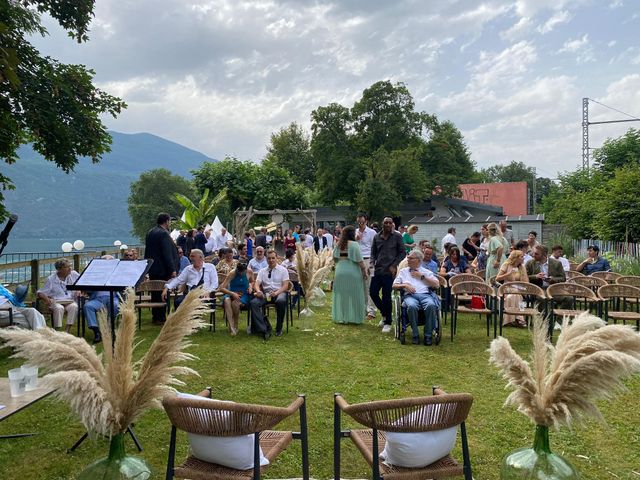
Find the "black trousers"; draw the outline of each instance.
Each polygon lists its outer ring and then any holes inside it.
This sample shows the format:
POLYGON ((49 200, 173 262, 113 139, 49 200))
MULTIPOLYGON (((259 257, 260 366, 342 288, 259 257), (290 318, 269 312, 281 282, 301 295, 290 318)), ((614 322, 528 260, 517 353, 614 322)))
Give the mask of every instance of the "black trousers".
MULTIPOLYGON (((152 318, 153 322, 162 322, 166 321, 166 307, 158 307, 156 308, 152 308, 152 318)), ((162 302, 162 291, 151 291, 151 302, 162 302)), ((167 281, 169 280, 161 276, 155 275, 149 275, 149 280, 162 280, 167 281)))
POLYGON ((286 313, 287 303, 287 293, 283 292, 276 298, 271 298, 271 302, 267 302, 266 298, 262 298, 254 297, 250 302, 252 322, 251 330, 252 334, 263 334, 271 330, 271 325, 268 324, 263 314, 262 308, 265 304, 270 303, 275 304, 277 315, 276 332, 281 332, 286 313))

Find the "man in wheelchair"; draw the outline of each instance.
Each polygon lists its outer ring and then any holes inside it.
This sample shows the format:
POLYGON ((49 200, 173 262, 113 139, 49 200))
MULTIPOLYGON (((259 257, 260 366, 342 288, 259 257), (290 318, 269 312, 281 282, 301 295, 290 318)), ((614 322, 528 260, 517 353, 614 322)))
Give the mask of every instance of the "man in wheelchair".
MULTIPOLYGON (((393 283, 393 289, 400 290, 402 298, 402 306, 406 312, 412 331, 412 344, 420 344, 418 321, 419 310, 423 310, 425 316, 424 339, 424 345, 433 345, 432 333, 437 324, 440 302, 434 290, 439 287, 439 280, 433 272, 421 266, 424 255, 420 250, 414 249, 407 256, 408 266, 400 270, 393 283)), ((406 323, 402 322, 400 335, 402 340, 406 329, 406 323)))

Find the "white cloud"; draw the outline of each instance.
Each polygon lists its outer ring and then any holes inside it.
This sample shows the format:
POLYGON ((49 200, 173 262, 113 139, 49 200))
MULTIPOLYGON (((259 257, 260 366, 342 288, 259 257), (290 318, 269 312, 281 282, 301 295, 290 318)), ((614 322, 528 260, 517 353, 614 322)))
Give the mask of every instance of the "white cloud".
POLYGON ((568 22, 572 19, 572 15, 566 10, 562 10, 557 12, 550 17, 545 23, 537 27, 538 32, 545 34, 550 32, 558 25, 563 24, 568 22))
POLYGON ((576 61, 579 63, 593 62, 595 59, 594 53, 589 41, 588 34, 584 34, 581 38, 566 41, 558 51, 558 53, 571 53, 576 54, 576 61))
POLYGON ((529 33, 532 27, 533 22, 530 18, 526 17, 522 17, 508 29, 499 33, 503 40, 513 41, 518 39, 529 33))

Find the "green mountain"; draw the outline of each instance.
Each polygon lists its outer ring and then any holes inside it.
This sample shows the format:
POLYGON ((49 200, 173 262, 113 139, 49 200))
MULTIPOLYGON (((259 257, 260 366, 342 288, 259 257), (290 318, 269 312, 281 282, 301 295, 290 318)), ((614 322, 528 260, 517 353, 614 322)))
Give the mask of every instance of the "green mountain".
POLYGON ((22 146, 19 151, 19 159, 13 166, 0 161, 0 172, 12 179, 17 189, 4 192, 6 209, 20 217, 11 234, 14 238, 79 238, 111 236, 125 236, 130 234, 131 225, 127 210, 127 202, 131 182, 137 180, 141 173, 155 168, 165 168, 176 174, 191 178, 190 171, 197 168, 205 161, 217 161, 198 152, 178 144, 148 133, 130 134, 110 132, 113 138, 112 151, 104 156, 101 162, 96 165, 84 157, 74 171, 67 175, 50 162, 46 161, 29 146, 22 146))

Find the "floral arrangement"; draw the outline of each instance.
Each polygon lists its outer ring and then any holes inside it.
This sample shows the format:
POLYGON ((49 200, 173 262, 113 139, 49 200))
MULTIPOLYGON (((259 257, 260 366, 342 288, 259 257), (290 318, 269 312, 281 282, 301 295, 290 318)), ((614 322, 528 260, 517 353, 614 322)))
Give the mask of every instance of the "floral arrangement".
POLYGON ((298 244, 296 246, 296 264, 299 281, 306 295, 310 297, 314 294, 314 290, 319 286, 329 273, 333 265, 333 260, 332 251, 327 248, 323 249, 318 252, 312 247, 305 248, 298 244))

